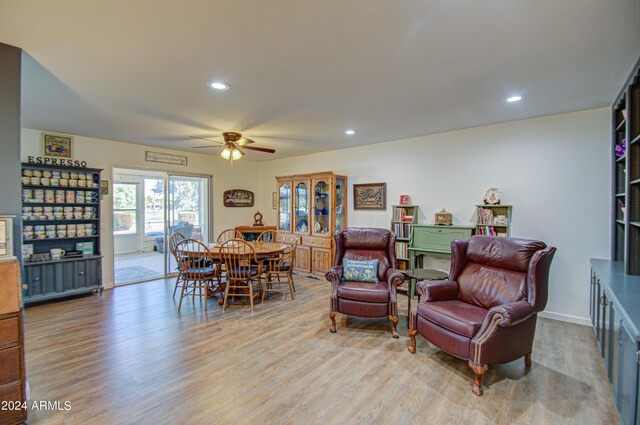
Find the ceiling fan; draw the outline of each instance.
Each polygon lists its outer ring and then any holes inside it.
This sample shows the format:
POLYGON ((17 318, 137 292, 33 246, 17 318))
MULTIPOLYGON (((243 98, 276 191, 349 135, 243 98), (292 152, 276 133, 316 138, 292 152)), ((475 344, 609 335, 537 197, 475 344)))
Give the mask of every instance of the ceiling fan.
MULTIPOLYGON (((269 153, 273 154, 276 151, 273 149, 250 146, 248 145, 255 143, 254 141, 248 138, 243 138, 241 133, 233 132, 223 132, 222 135, 225 143, 195 136, 190 136, 191 138, 203 140, 213 143, 217 143, 223 149, 220 154, 223 159, 237 160, 241 159, 244 154, 243 149, 269 153)), ((194 149, 212 148, 216 146, 206 145, 208 146, 195 146, 194 149)))

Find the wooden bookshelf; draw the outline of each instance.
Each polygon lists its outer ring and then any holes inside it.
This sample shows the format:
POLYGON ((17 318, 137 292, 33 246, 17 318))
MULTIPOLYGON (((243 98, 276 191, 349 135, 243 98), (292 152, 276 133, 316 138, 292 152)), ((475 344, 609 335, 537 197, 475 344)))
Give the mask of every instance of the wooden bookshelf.
POLYGON ((409 262, 409 243, 411 235, 411 231, 412 225, 417 223, 419 207, 415 205, 393 205, 392 210, 391 231, 396 234, 396 255, 398 262, 398 269, 403 270, 411 269, 409 262))
POLYGON ((505 236, 511 236, 512 206, 502 204, 494 205, 476 204, 476 219, 475 234, 478 235, 505 236))

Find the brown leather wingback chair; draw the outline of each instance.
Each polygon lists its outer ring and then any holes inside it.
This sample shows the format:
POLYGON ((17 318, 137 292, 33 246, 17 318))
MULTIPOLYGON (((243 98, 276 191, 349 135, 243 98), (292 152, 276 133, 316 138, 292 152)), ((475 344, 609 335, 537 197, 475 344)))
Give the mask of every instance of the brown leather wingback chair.
POLYGON ((334 267, 326 272, 325 277, 331 284, 330 317, 332 324, 330 330, 333 334, 337 331, 335 317, 337 313, 366 318, 377 318, 388 317, 392 323, 392 334, 394 338, 398 338, 396 327, 398 320, 396 286, 404 281, 404 275, 397 271, 397 263, 395 246, 396 236, 388 230, 372 228, 349 228, 335 233, 336 250, 334 267), (358 260, 368 260, 375 259, 379 260, 378 271, 377 275, 379 282, 366 282, 342 281, 343 273, 342 265, 343 259, 358 260))
POLYGON ((422 281, 417 286, 422 300, 410 314, 409 333, 411 340, 410 352, 415 354, 415 334, 419 334, 444 351, 467 361, 475 376, 473 391, 476 395, 482 395, 481 377, 488 369, 488 365, 509 362, 524 356, 525 366, 531 367, 531 355, 536 323, 537 313, 543 310, 547 302, 549 270, 556 248, 546 246, 543 242, 516 238, 484 236, 474 236, 467 240, 455 240, 451 242, 452 255, 449 281, 422 281))

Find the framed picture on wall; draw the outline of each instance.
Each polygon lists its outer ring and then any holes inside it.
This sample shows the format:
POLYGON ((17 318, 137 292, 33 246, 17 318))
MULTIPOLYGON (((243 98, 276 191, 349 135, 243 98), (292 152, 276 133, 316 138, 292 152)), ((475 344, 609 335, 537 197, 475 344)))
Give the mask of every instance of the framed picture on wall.
POLYGON ((371 183, 367 184, 354 184, 354 209, 379 210, 386 210, 386 183, 371 183))
POLYGON ((72 159, 72 144, 73 138, 72 136, 49 133, 43 133, 41 134, 43 147, 43 154, 45 157, 62 158, 72 159))

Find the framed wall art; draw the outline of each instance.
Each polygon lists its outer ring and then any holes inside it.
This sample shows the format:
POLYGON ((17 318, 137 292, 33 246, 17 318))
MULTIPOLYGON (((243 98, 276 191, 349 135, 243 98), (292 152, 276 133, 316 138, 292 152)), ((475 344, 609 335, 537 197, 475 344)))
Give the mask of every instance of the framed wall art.
POLYGON ((72 136, 49 133, 43 133, 41 135, 43 147, 43 154, 45 157, 62 158, 72 159, 72 144, 73 138, 72 136))
POLYGON ((254 206, 254 193, 250 191, 246 190, 238 189, 234 189, 225 191, 223 196, 224 200, 224 207, 250 207, 254 206))
POLYGON ((371 183, 367 184, 354 184, 354 209, 377 210, 386 210, 386 183, 371 183))

